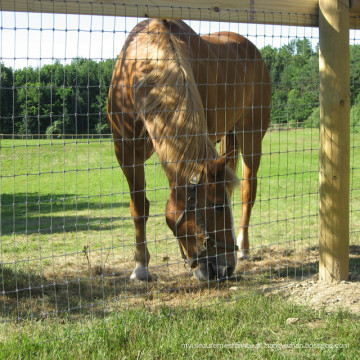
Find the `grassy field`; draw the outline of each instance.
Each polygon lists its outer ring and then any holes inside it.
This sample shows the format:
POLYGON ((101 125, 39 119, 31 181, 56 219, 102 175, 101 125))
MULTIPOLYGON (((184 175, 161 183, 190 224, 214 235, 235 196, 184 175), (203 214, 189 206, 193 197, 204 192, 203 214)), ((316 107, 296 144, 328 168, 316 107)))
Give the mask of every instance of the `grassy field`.
MULTIPOLYGON (((170 343, 159 330, 166 328, 168 333, 175 335, 170 328, 179 322, 189 329, 194 320, 213 333, 211 317, 222 319, 217 309, 229 307, 229 318, 235 307, 241 316, 255 303, 260 307, 247 318, 237 320, 237 327, 243 320, 247 327, 244 333, 252 333, 252 337, 243 338, 240 326, 238 334, 224 325, 217 340, 236 342, 260 342, 268 328, 267 342, 289 342, 286 327, 278 318, 266 325, 259 315, 262 311, 277 314, 278 306, 264 298, 247 294, 254 292, 259 284, 290 276, 303 276, 317 272, 318 193, 318 132, 310 129, 271 131, 265 136, 257 200, 251 220, 250 239, 252 248, 249 261, 238 265, 235 278, 226 282, 200 284, 193 279, 183 265, 176 242, 170 229, 166 227, 164 210, 168 194, 168 183, 160 164, 154 155, 146 165, 148 196, 151 205, 148 226, 148 239, 151 256, 150 267, 156 280, 151 284, 129 283, 129 276, 133 268, 134 238, 132 220, 130 216, 128 187, 115 158, 112 140, 1 140, 1 204, 0 283, 2 287, 1 304, 1 342, 14 355, 19 335, 24 339, 22 351, 33 348, 38 357, 45 357, 52 352, 59 358, 60 347, 48 340, 59 338, 65 352, 78 351, 74 348, 85 340, 88 348, 96 347, 96 339, 101 338, 106 350, 113 354, 134 358, 137 346, 156 341, 154 337, 159 336, 165 344, 158 354, 158 358, 168 358, 180 339, 170 343), (219 303, 220 299, 235 300, 230 289, 233 285, 243 289, 244 296, 237 295, 237 304, 212 306, 207 316, 199 307, 219 303), (145 339, 135 332, 136 318, 152 324, 153 334, 147 330, 145 339), (152 312, 170 312, 172 317, 151 317, 152 312), (270 329, 284 327, 278 334, 273 334, 270 329), (127 350, 115 350, 117 344, 123 344, 127 350), (198 310, 182 312, 178 309, 190 308, 198 310), (130 314, 122 311, 134 307, 130 314), (21 322, 21 332, 16 322, 21 322)), ((351 171, 351 244, 359 245, 360 203, 360 135, 352 134, 351 171)), ((321 331, 336 324, 337 314, 333 318, 320 315, 312 326, 312 320, 304 320, 295 333, 309 342, 320 339, 321 331), (312 339, 305 337, 310 328, 319 328, 312 339)), ((240 193, 236 191, 232 199, 236 227, 240 219, 240 193)), ((301 308, 284 309, 278 314, 281 319, 287 311, 304 312, 306 319, 312 316, 310 311, 301 308)), ((353 317, 344 315, 348 325, 346 332, 351 333, 353 317)), ((332 337, 330 329, 324 336, 328 343, 342 337, 332 337)), ((195 332, 188 341, 208 341, 212 336, 197 339, 195 332)), ((154 357, 150 350, 140 356, 144 358, 154 357)), ((190 352, 183 348, 179 354, 185 358, 190 352)), ((263 349, 259 357, 274 354, 263 349)), ((202 355, 199 349, 190 353, 202 355)), ((93 357, 101 358, 100 352, 93 357)))
POLYGON ((262 295, 249 293, 236 302, 224 303, 211 307, 190 309, 162 307, 155 313, 144 308, 115 313, 105 318, 88 319, 84 317, 81 321, 39 322, 22 322, 20 332, 10 325, 6 342, 1 338, 2 349, 0 355, 1 359, 95 359, 237 359, 241 358, 260 359, 358 359, 359 349, 359 317, 345 312, 329 313, 322 311, 312 311, 306 307, 289 305, 281 297, 269 298, 262 295), (288 324, 287 318, 300 319, 294 324, 288 324))

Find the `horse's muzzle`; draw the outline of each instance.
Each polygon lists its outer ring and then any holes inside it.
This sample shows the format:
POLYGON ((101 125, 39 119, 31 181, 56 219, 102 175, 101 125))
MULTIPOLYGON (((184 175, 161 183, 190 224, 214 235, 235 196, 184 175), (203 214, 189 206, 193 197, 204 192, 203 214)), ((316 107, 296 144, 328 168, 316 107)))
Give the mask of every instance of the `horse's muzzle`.
POLYGON ((230 264, 223 264, 214 257, 204 258, 201 262, 200 260, 198 267, 194 270, 193 274, 196 279, 203 281, 207 281, 212 280, 215 278, 219 280, 224 280, 228 278, 233 274, 235 267, 230 264))

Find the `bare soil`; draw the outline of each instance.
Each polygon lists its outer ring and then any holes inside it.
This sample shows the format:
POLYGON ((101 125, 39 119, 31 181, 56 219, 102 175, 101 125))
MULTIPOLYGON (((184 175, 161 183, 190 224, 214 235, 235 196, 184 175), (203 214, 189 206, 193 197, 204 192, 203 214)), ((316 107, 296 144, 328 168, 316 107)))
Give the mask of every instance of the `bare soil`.
POLYGON ((303 305, 308 305, 315 309, 325 308, 326 311, 330 312, 339 310, 352 312, 360 315, 360 275, 358 273, 353 277, 350 276, 350 281, 345 281, 328 283, 318 281, 318 274, 308 279, 300 281, 289 281, 282 286, 278 286, 272 290, 271 287, 266 288, 265 291, 282 295, 290 301, 303 305))
POLYGON ((268 285, 262 286, 262 291, 266 294, 277 294, 282 296, 290 301, 303 305, 308 305, 315 309, 324 309, 329 312, 341 310, 342 311, 348 311, 360 315, 360 246, 354 245, 350 247, 350 275, 348 280, 344 281, 334 281, 330 283, 321 281, 320 282, 318 274, 310 274, 299 279, 283 278, 269 286, 268 285))

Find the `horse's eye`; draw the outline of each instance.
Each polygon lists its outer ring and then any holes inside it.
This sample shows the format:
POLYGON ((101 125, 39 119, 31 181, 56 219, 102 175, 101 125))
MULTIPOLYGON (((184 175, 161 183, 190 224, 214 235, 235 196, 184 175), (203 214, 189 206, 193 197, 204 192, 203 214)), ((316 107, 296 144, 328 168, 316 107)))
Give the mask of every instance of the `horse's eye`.
POLYGON ((221 205, 214 204, 214 208, 217 212, 221 213, 224 211, 225 205, 223 204, 219 204, 221 205))

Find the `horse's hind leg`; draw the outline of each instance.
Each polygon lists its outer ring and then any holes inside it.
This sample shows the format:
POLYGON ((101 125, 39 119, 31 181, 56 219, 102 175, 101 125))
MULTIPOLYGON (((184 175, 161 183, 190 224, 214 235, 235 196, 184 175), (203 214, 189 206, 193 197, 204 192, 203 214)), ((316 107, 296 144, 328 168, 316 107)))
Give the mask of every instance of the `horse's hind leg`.
MULTIPOLYGON (((250 152, 244 144, 243 148, 242 175, 240 191, 241 191, 242 213, 239 234, 237 238, 237 243, 240 250, 240 259, 246 259, 249 248, 249 225, 252 208, 255 202, 257 189, 257 173, 260 163, 260 151, 262 149, 255 145, 254 153, 250 152)), ((257 140, 261 142, 261 139, 257 140)))
POLYGON ((238 160, 238 155, 239 157, 238 151, 240 146, 238 141, 237 139, 236 132, 233 130, 229 131, 231 132, 226 133, 226 135, 221 139, 219 152, 220 151, 221 156, 226 156, 226 163, 230 168, 236 172, 237 172, 238 160))
POLYGON ((240 189, 241 193, 242 209, 242 213, 239 234, 237 238, 237 244, 240 250, 240 259, 246 259, 249 248, 249 225, 252 208, 255 202, 257 189, 257 173, 259 168, 262 148, 262 140, 266 130, 257 129, 250 130, 248 131, 244 129, 244 131, 237 134, 237 139, 239 143, 242 154, 242 176, 240 189))
POLYGON ((135 237, 136 241, 135 248, 135 260, 136 264, 133 272, 129 278, 133 280, 137 279, 138 280, 151 281, 151 276, 148 270, 148 266, 150 257, 146 242, 146 224, 149 214, 149 202, 146 196, 145 187, 145 175, 144 164, 140 163, 136 163, 136 154, 135 150, 132 146, 126 147, 126 141, 120 141, 115 141, 115 150, 117 158, 129 185, 131 199, 130 200, 130 208, 135 227, 135 237))
MULTIPOLYGON (((242 129, 237 125, 234 132, 231 132, 224 137, 221 142, 220 149, 220 153, 231 153, 231 151, 240 149, 242 154, 242 174, 240 187, 242 206, 242 211, 239 234, 237 238, 237 243, 240 252, 239 259, 246 259, 249 246, 249 227, 251 211, 255 201, 257 188, 257 173, 259 168, 261 155, 261 144, 263 135, 261 131, 246 130, 242 129)), ((226 164, 236 171, 238 160, 238 156, 234 155, 235 156, 230 156, 226 164)))

